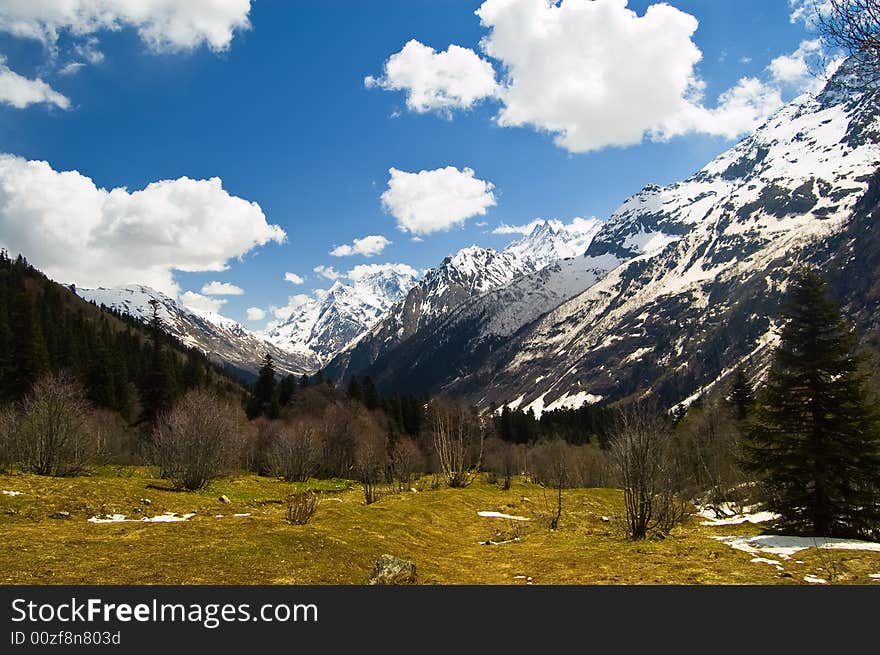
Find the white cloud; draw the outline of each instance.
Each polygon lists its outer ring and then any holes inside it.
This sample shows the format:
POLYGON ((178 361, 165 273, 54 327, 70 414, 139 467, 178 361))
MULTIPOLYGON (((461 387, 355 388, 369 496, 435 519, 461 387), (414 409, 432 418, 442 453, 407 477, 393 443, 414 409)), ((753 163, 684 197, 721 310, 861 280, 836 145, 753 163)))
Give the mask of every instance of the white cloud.
POLYGON ((336 280, 344 276, 344 275, 335 270, 332 266, 328 267, 323 265, 319 265, 314 268, 314 272, 323 277, 329 280, 336 280))
POLYGON ((734 87, 724 92, 719 98, 716 109, 708 109, 697 103, 688 103, 682 107, 681 111, 666 120, 651 133, 653 138, 662 140, 688 133, 702 133, 734 139, 759 127, 772 114, 782 106, 783 102, 780 90, 753 77, 744 77, 734 87))
POLYGON ((417 173, 409 173, 391 167, 388 187, 381 197, 382 205, 397 221, 399 229, 417 236, 450 229, 474 216, 485 215, 489 207, 496 205, 496 198, 492 191, 494 184, 476 178, 473 170, 469 168, 461 170, 451 166, 435 170, 423 170, 417 173))
POLYGON ((78 72, 86 65, 81 62, 71 61, 63 66, 58 70, 58 74, 62 76, 66 76, 74 74, 78 72))
MULTIPOLYGON (((641 16, 628 8, 628 0, 486 0, 475 13, 488 32, 481 42, 482 53, 495 61, 502 74, 491 94, 484 88, 482 97, 493 96, 501 104, 495 121, 502 127, 529 127, 552 135, 557 145, 571 152, 589 152, 612 146, 637 145, 647 138, 662 140, 686 133, 696 132, 733 138, 754 129, 783 104, 774 86, 747 77, 719 96, 714 106, 704 101, 705 84, 695 69, 703 55, 692 38, 699 25, 694 17, 663 2, 651 4, 641 16)), ((406 79, 418 82, 392 84, 389 74, 376 83, 386 89, 409 89, 408 107, 415 112, 433 109, 433 97, 445 98, 442 76, 436 74, 438 54, 413 40, 390 61, 406 60, 406 79)), ((472 69, 461 66, 455 81, 463 86, 472 69)), ((459 54, 464 59, 490 66, 473 51, 459 54)), ((456 102, 436 103, 447 112, 457 108, 456 102)))
POLYGON ((800 91, 816 93, 824 86, 826 80, 817 72, 823 65, 826 59, 821 40, 816 39, 802 41, 797 50, 790 54, 779 56, 772 60, 768 68, 769 73, 774 81, 779 84, 788 86, 800 91))
POLYGON ((187 307, 194 310, 202 312, 218 313, 222 307, 228 301, 225 299, 208 297, 204 295, 190 291, 186 291, 180 295, 181 302, 187 307))
POLYGON ((268 224, 259 204, 228 194, 219 178, 196 180, 185 177, 155 182, 133 193, 124 188, 105 190, 77 171, 56 172, 46 161, 29 161, 14 155, 0 154, 0 244, 11 251, 24 253, 31 262, 56 280, 84 286, 118 286, 135 283, 145 284, 176 297, 179 288, 172 271, 221 271, 227 269, 227 262, 271 241, 282 243, 286 235, 279 226, 268 224))
POLYGON ((295 285, 300 285, 305 282, 305 278, 301 276, 291 272, 286 272, 284 275, 284 280, 291 283, 295 285))
POLYGON ((366 257, 370 257, 378 255, 392 242, 383 236, 377 235, 370 235, 359 239, 354 239, 352 244, 347 244, 338 246, 331 250, 329 254, 335 257, 342 257, 354 255, 362 255, 366 257))
POLYGON ((502 95, 503 105, 497 119, 500 126, 529 126, 554 134, 557 145, 573 152, 585 152, 608 147, 640 144, 646 136, 663 138, 694 131, 730 136, 752 129, 767 116, 767 97, 745 80, 720 97, 716 110, 703 107, 701 95, 703 85, 694 68, 703 55, 692 39, 699 22, 692 16, 667 4, 650 5, 642 16, 627 8, 626 0, 563 0, 557 4, 545 0, 487 0, 476 12, 489 32, 481 44, 488 55, 502 62, 507 73, 502 95))
POLYGON ((0 102, 18 109, 23 109, 30 105, 43 103, 57 106, 62 109, 68 109, 70 105, 69 98, 56 91, 48 84, 40 79, 31 79, 24 77, 8 68, 4 57, 0 56, 0 102))
POLYGON ((416 40, 410 40, 401 51, 390 56, 385 63, 383 76, 377 79, 369 75, 365 80, 367 88, 378 87, 388 90, 403 90, 407 92, 406 106, 412 111, 419 113, 434 111, 446 113, 453 109, 468 109, 481 100, 495 95, 497 88, 494 69, 490 63, 482 59, 472 50, 451 44, 446 51, 438 52, 416 40))
POLYGON ((92 36, 85 40, 85 42, 77 44, 73 47, 75 52, 89 63, 94 64, 99 64, 103 62, 105 58, 104 54, 99 49, 99 43, 97 37, 92 36))
POLYGON ((231 283, 213 281, 204 285, 201 290, 202 294, 214 296, 233 295, 243 295, 245 290, 231 283))
POLYGON ((247 320, 252 321, 261 321, 266 318, 266 311, 260 308, 254 307, 249 307, 246 311, 247 320))
POLYGON ((103 30, 117 30, 127 26, 133 27, 144 42, 154 51, 161 52, 192 50, 204 44, 214 51, 222 51, 228 49, 236 31, 249 29, 250 0, 63 0, 5 0, 0 7, 0 29, 15 36, 36 39, 50 45, 56 44, 60 32, 66 31, 75 36, 91 35, 103 30))
POLYGON ((526 224, 518 225, 509 225, 503 223, 492 231, 492 234, 503 235, 509 235, 513 234, 524 235, 528 235, 532 233, 537 226, 547 223, 557 231, 565 231, 581 233, 593 231, 598 223, 600 219, 590 218, 575 217, 569 223, 565 223, 557 219, 545 220, 547 219, 538 218, 526 224))

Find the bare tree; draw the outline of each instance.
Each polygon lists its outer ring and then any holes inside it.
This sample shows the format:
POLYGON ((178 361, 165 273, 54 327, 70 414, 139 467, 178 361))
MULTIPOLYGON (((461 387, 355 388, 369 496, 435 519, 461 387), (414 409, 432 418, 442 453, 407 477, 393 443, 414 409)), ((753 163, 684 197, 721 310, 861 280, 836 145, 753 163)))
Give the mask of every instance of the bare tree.
POLYGON ((247 422, 243 409, 236 403, 222 398, 205 389, 197 388, 188 392, 168 411, 159 416, 153 435, 153 450, 156 463, 161 467, 163 476, 170 479, 175 487, 190 490, 196 490, 204 487, 212 480, 228 472, 237 462, 242 450, 242 438, 247 422))
POLYGON ((851 63, 859 74, 858 81, 853 83, 862 88, 875 89, 880 85, 880 0, 822 0, 818 2, 814 0, 813 5, 815 20, 824 39, 831 45, 842 49, 849 55, 851 63))
POLYGON ((269 468, 272 474, 283 479, 288 482, 305 482, 315 474, 319 466, 322 449, 322 438, 315 423, 306 419, 301 419, 290 424, 282 425, 275 435, 269 450, 268 457, 269 468))
POLYGON ((472 483, 481 464, 483 452, 483 434, 479 422, 472 409, 461 403, 443 399, 436 399, 431 404, 430 411, 434 451, 437 458, 440 471, 448 486, 455 488, 466 487, 472 483))
POLYGON ((397 482, 399 490, 406 490, 411 486, 415 478, 425 470, 425 456, 412 438, 404 436, 399 439, 392 450, 391 457, 391 467, 393 478, 397 482))
POLYGON ((670 431, 662 416, 645 403, 639 403, 626 408, 619 415, 612 444, 612 455, 618 471, 623 489, 627 532, 633 540, 644 539, 652 532, 663 535, 668 533, 674 525, 687 516, 689 503, 682 491, 682 473, 674 455, 670 431))
POLYGON ((43 475, 63 476, 78 473, 95 456, 98 444, 89 422, 92 411, 83 388, 69 373, 63 372, 54 375, 49 375, 38 381, 23 402, 17 442, 18 457, 24 470, 43 475))
POLYGON ((386 440, 384 435, 380 430, 363 428, 358 434, 355 449, 355 469, 358 479, 361 483, 364 493, 366 504, 371 504, 379 499, 379 487, 385 479, 385 470, 388 459, 386 440))

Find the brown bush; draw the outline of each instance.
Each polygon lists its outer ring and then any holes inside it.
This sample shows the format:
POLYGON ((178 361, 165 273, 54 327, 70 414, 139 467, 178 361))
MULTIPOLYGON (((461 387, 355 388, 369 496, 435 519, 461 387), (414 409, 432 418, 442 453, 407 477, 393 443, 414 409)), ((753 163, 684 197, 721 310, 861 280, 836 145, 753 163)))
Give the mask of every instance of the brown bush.
POLYGON ((425 471, 425 457, 414 440, 408 437, 402 437, 396 442, 391 455, 391 467, 393 479, 397 482, 399 489, 405 490, 411 487, 415 479, 425 471))
POLYGON ((0 472, 7 472, 17 459, 17 439, 19 418, 14 406, 10 405, 5 407, 0 408, 0 472))
POLYGON ((305 482, 315 474, 319 466, 322 452, 322 438, 314 422, 306 420, 299 420, 290 424, 282 424, 275 434, 268 452, 268 459, 269 469, 272 474, 283 479, 288 482, 305 482))
POLYGON ((92 414, 92 408, 86 398, 85 390, 69 373, 62 372, 56 375, 49 375, 38 381, 23 402, 17 433, 16 443, 17 459, 24 470, 38 474, 59 476, 70 475, 81 472, 87 463, 93 461, 99 445, 89 420, 92 414))
POLYGON ((197 388, 186 393, 173 407, 158 418, 153 434, 153 448, 154 460, 161 468, 163 477, 169 478, 176 488, 195 490, 205 487, 209 481, 229 472, 240 460, 247 421, 243 410, 239 404, 222 398, 208 390, 197 388))
POLYGON ((308 523, 315 513, 319 503, 318 495, 313 492, 303 491, 288 495, 286 505, 286 518, 288 522, 297 525, 304 525, 308 523))
POLYGON ((466 487, 472 483, 481 464, 483 453, 483 432, 474 410, 461 403, 444 399, 434 399, 429 410, 434 452, 440 472, 448 486, 455 488, 466 487))

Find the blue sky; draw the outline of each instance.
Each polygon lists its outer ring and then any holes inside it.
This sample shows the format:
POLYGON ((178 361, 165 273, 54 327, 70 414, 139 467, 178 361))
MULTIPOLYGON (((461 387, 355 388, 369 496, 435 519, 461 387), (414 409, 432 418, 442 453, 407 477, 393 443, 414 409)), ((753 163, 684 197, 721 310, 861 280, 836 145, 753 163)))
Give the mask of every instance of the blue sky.
MULTIPOLYGON (((357 264, 406 263, 420 270, 437 264, 444 256, 473 243, 501 248, 516 236, 491 234, 500 224, 523 225, 537 218, 605 217, 628 196, 649 183, 668 183, 691 174, 728 147, 765 112, 816 83, 798 73, 798 62, 822 53, 800 45, 815 38, 787 0, 673 0, 669 4, 700 22, 691 37, 665 42, 663 26, 637 39, 642 58, 605 45, 593 19, 564 19, 568 44, 535 44, 534 53, 562 61, 573 52, 565 83, 576 84, 591 68, 578 59, 592 43, 606 76, 628 77, 627 70, 659 64, 652 76, 665 74, 692 55, 685 40, 703 54, 687 75, 700 81, 703 93, 693 117, 662 115, 677 124, 658 136, 655 129, 630 145, 603 144, 603 133, 560 140, 548 125, 547 104, 556 71, 538 67, 502 39, 519 39, 512 6, 544 0, 497 0, 493 32, 474 13, 482 2, 459 0, 305 2, 274 0, 213 0, 228 35, 197 16, 144 16, 121 1, 113 24, 83 27, 82 16, 42 15, 37 7, 17 16, 0 0, 0 149, 12 158, 0 167, 0 243, 23 254, 57 278, 87 285, 145 281, 178 293, 199 292, 211 280, 235 284, 244 294, 212 297, 226 302, 220 312, 257 329, 266 321, 246 321, 246 309, 286 305, 288 296, 332 285, 313 270, 328 265, 343 273, 357 264), (409 61, 400 80, 383 66, 412 39, 440 53, 453 44, 474 52, 467 61, 488 63, 502 88, 512 65, 523 93, 481 99, 462 109, 464 101, 413 111, 403 81, 425 72, 409 61), (494 201, 479 214, 454 221, 449 229, 399 229, 407 199, 382 207, 391 167, 411 174, 450 167, 490 184, 494 201), (70 190, 56 173, 73 170, 103 189, 125 188, 131 194, 161 180, 220 178, 223 193, 200 186, 141 197, 120 192, 97 203, 94 189, 70 190), (708 113, 744 78, 756 79, 762 104, 752 118, 708 113), (368 235, 382 236, 393 242, 375 256, 332 257, 330 249, 368 235), (205 248, 197 255, 154 252, 177 235, 186 233, 177 250, 205 248), (504 126, 496 119, 505 106, 522 126, 504 126), (480 40, 495 34, 497 57, 488 56, 480 40), (286 271, 306 278, 301 286, 283 280, 286 271), (137 247, 140 234, 153 253, 142 257, 137 247), (231 232, 222 244, 208 243, 224 230, 231 232), (48 161, 48 171, 28 164, 48 161), (174 30, 176 19, 190 31, 174 30), (379 81, 368 89, 366 75, 379 81)), ((649 121, 657 96, 623 81, 608 93, 610 106, 583 110, 575 97, 561 119, 580 129, 583 117, 595 109, 597 125, 604 125, 626 106, 643 107, 649 121)), ((628 8, 643 25, 650 1, 630 0, 628 8)), ((624 0, 599 0, 615 12, 626 12, 624 0)), ((563 0, 573 9, 589 0, 563 0)), ((213 3, 193 0, 191 10, 213 3)), ((625 115, 615 127, 627 132, 625 115)), ((671 16, 685 30, 687 20, 671 16)), ((86 12, 91 0, 78 0, 86 12)))

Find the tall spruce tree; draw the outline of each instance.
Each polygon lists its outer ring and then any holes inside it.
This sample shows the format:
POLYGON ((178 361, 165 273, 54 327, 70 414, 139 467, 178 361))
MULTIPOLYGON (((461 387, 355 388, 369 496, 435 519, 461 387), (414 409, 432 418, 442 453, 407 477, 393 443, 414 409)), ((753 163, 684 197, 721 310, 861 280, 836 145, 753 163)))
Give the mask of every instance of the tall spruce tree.
POLYGON ((755 400, 755 395, 751 384, 742 368, 738 368, 736 372, 735 377, 730 389, 729 401, 733 408, 737 420, 744 421, 748 416, 753 408, 755 400))
POLYGON ((788 526, 808 535, 880 537, 880 434, 877 415, 868 398, 861 358, 856 352, 857 336, 844 317, 821 276, 811 268, 797 271, 781 310, 783 325, 778 347, 750 429, 747 448, 748 468, 762 475, 769 510, 779 513, 788 526))
POLYGON ((266 353, 264 363, 259 372, 259 376, 247 406, 247 416, 252 419, 262 415, 272 419, 277 419, 280 415, 280 409, 274 361, 271 354, 266 353))

